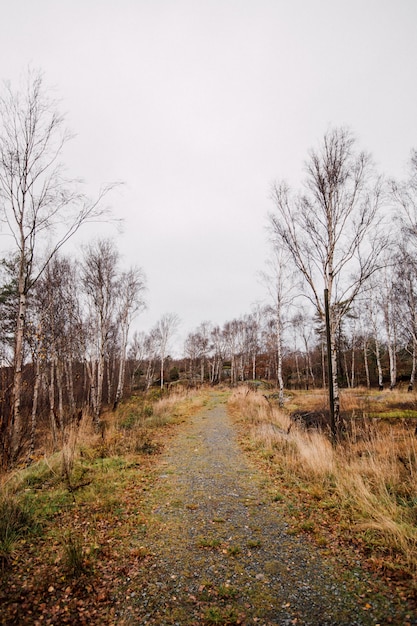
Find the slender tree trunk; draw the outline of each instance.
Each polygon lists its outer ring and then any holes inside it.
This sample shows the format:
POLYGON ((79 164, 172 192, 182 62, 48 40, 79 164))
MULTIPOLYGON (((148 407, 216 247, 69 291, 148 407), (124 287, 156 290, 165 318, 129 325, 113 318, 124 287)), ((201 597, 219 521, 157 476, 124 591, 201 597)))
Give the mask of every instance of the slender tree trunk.
POLYGON ((57 358, 56 363, 56 379, 58 395, 58 415, 60 431, 63 432, 64 422, 63 394, 63 377, 62 364, 57 358))
POLYGON ((312 383, 312 387, 315 388, 315 378, 311 360, 311 356, 309 350, 307 353, 307 361, 308 367, 310 374, 311 381, 312 383))
POLYGON ((381 362, 380 349, 379 342, 376 336, 375 337, 375 352, 377 368, 378 376, 378 386, 380 391, 384 390, 383 389, 383 374, 381 362))
MULTIPOLYGON (((340 426, 340 397, 338 380, 337 375, 337 370, 336 373, 333 373, 333 377, 334 399, 334 403, 335 423, 340 426)), ((337 357, 335 354, 333 357, 333 366, 336 360, 337 362, 337 357)))
POLYGON ((301 376, 299 367, 298 352, 296 352, 295 357, 296 368, 297 378, 298 388, 301 389, 301 376))
POLYGON ((355 384, 355 350, 353 345, 352 347, 351 366, 351 387, 354 388, 355 384))
POLYGON ((383 309, 385 324, 387 339, 390 373, 390 389, 393 390, 396 385, 397 370, 396 355, 396 325, 393 319, 392 312, 392 305, 390 301, 392 294, 390 293, 386 301, 384 302, 383 309))
POLYGON ((41 378, 40 358, 36 358, 36 362, 35 379, 34 386, 32 406, 31 421, 31 430, 30 443, 29 458, 29 462, 31 462, 34 456, 36 441, 37 414, 37 408, 41 378))
POLYGON ((414 388, 416 372, 416 364, 417 360, 416 349, 416 340, 414 336, 413 335, 412 348, 412 368, 410 376, 410 379, 408 387, 408 392, 412 392, 414 388))
POLYGON ((100 417, 102 401, 103 386, 104 380, 105 358, 104 346, 104 342, 102 340, 101 347, 99 357, 97 363, 97 381, 96 394, 94 406, 94 413, 93 417, 94 425, 98 430, 100 422, 100 417))
POLYGON ((117 388, 115 400, 114 404, 114 408, 116 408, 123 394, 124 382, 125 377, 126 359, 126 354, 128 334, 128 328, 125 322, 122 325, 122 331, 121 344, 120 355, 119 372, 117 388))
POLYGON ((16 458, 20 446, 23 434, 23 428, 21 410, 22 386, 23 356, 24 338, 26 319, 26 314, 27 300, 24 291, 24 279, 21 275, 19 279, 19 304, 18 315, 15 338, 14 365, 13 378, 12 405, 12 420, 10 437, 11 441, 11 452, 12 458, 16 458))
POLYGON ((85 362, 85 374, 84 385, 86 389, 88 386, 87 401, 87 405, 93 410, 93 416, 95 411, 96 395, 96 360, 91 361, 87 360, 85 362), (88 380, 88 385, 86 384, 88 380))
POLYGON ((389 362, 390 368, 390 390, 392 390, 396 387, 397 371, 396 352, 396 348, 394 344, 389 340, 388 345, 389 362))
POLYGON ((281 321, 282 320, 278 319, 276 324, 277 342, 277 384, 279 391, 279 405, 281 409, 284 405, 284 384, 282 370, 283 353, 282 346, 282 334, 281 321))
POLYGON ((367 340, 365 339, 363 344, 364 362, 366 377, 366 381, 367 387, 369 390, 371 386, 370 381, 369 363, 368 358, 368 349, 367 340))
POLYGON ((343 352, 344 367, 345 369, 345 374, 347 386, 349 389, 351 386, 349 371, 348 365, 347 362, 347 355, 345 349, 343 352))
POLYGON ((107 405, 110 406, 112 399, 112 387, 113 373, 115 370, 115 359, 113 359, 113 365, 109 354, 105 360, 105 374, 107 371, 107 405))
POLYGON ((73 418, 76 412, 76 405, 74 393, 73 369, 72 364, 72 357, 65 360, 64 369, 65 367, 66 384, 69 404, 70 408, 71 416, 73 418))
POLYGON ((164 359, 165 358, 161 357, 161 361, 160 376, 160 386, 161 390, 163 389, 164 385, 164 359))
POLYGON ((151 385, 153 374, 152 364, 152 360, 150 357, 147 364, 145 379, 145 385, 146 391, 148 391, 151 385))
POLYGON ((334 418, 336 429, 340 429, 340 399, 338 377, 338 363, 336 341, 336 330, 335 326, 334 321, 331 321, 330 327, 331 335, 331 345, 332 367, 333 391, 334 418))
POLYGON ((49 397, 49 408, 51 431, 52 432, 53 448, 56 449, 57 443, 57 426, 55 414, 55 363, 53 357, 50 364, 50 374, 48 387, 49 397))

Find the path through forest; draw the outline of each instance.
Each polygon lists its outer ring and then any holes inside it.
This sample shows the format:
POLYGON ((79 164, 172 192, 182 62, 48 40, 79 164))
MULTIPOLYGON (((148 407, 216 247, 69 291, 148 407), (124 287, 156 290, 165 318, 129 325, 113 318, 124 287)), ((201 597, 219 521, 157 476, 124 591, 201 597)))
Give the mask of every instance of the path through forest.
POLYGON ((236 440, 234 429, 223 402, 220 396, 212 398, 211 403, 183 426, 158 465, 156 482, 148 497, 155 521, 144 539, 144 547, 153 556, 143 562, 143 572, 137 577, 142 583, 130 593, 128 606, 120 617, 124 623, 163 624, 318 624, 366 624, 375 622, 341 586, 335 583, 331 569, 322 562, 319 553, 301 537, 288 534, 285 523, 271 505, 260 474, 249 465, 236 440))

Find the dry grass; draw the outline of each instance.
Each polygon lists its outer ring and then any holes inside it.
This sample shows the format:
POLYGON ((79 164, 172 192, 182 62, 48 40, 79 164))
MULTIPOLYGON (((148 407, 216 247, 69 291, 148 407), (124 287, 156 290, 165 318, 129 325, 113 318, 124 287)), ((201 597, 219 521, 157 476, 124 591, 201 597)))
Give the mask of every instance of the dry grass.
POLYGON ((342 410, 351 416, 352 426, 346 439, 336 446, 332 446, 326 434, 312 430, 308 431, 295 425, 287 432, 290 421, 289 412, 296 410, 321 410, 326 402, 321 392, 293 393, 289 401, 290 410, 280 410, 261 395, 240 387, 233 394, 230 404, 232 412, 250 428, 245 445, 260 458, 267 459, 270 473, 281 480, 282 488, 299 489, 313 496, 314 506, 323 513, 327 510, 333 511, 333 520, 337 517, 341 535, 348 534, 350 542, 353 534, 358 542, 374 558, 382 558, 393 567, 400 567, 413 577, 417 575, 417 439, 414 433, 414 425, 410 425, 406 419, 382 419, 386 413, 415 405, 415 397, 401 392, 367 393, 355 389, 342 394, 342 410), (370 415, 381 415, 381 419, 369 419, 370 415))
POLYGON ((157 450, 158 444, 153 442, 157 430, 162 427, 171 425, 185 419, 205 403, 206 399, 204 393, 193 390, 178 390, 162 397, 158 392, 145 395, 133 396, 120 405, 116 412, 110 411, 103 415, 103 426, 100 433, 95 433, 90 426, 78 436, 78 446, 80 453, 86 457, 104 457, 121 456, 128 458, 141 453, 151 454, 157 450))
POLYGON ((203 390, 199 392, 178 391, 162 396, 158 390, 122 402, 117 410, 103 415, 103 430, 96 432, 87 416, 75 427, 66 430, 59 453, 39 450, 37 460, 27 467, 0 476, 0 603, 4 623, 22 623, 29 613, 31 622, 79 623, 81 610, 83 623, 101 624, 117 622, 115 604, 124 606, 128 582, 127 573, 139 571, 141 561, 151 557, 143 542, 153 517, 143 493, 154 487, 158 453, 177 431, 178 425, 207 403, 209 394, 203 390), (115 603, 114 597, 123 598, 115 603))
MULTIPOLYGON (((34 511, 35 518, 42 522, 54 516, 57 510, 74 506, 75 496, 82 491, 94 500, 101 500, 105 509, 108 497, 110 509, 113 505, 112 494, 108 486, 124 477, 121 472, 130 467, 147 466, 149 457, 161 451, 171 425, 185 420, 207 402, 207 395, 201 392, 183 390, 159 398, 159 394, 133 397, 121 405, 117 411, 104 414, 102 420, 102 429, 98 433, 94 428, 90 417, 84 416, 78 424, 69 425, 63 433, 60 451, 52 453, 47 451, 26 468, 18 468, 0 476, 0 503, 12 501, 23 507, 29 502, 34 511)), ((9 523, 6 508, 0 506, 0 528, 9 523)), ((3 540, 0 536, 0 553, 3 540)))

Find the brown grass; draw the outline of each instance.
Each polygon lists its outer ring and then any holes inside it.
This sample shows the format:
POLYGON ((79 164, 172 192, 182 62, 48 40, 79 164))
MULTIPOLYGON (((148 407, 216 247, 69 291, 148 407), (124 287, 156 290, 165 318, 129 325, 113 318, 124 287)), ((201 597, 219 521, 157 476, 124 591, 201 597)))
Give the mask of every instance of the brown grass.
POLYGON ((342 410, 352 423, 348 436, 335 447, 331 444, 326 434, 312 430, 308 431, 293 424, 289 432, 290 413, 295 410, 320 410, 326 405, 322 392, 292 393, 288 403, 290 410, 281 410, 259 394, 240 387, 233 394, 230 404, 232 412, 249 427, 245 445, 259 458, 267 459, 270 473, 279 481, 281 488, 293 502, 298 498, 297 489, 313 497, 313 508, 322 515, 327 511, 331 511, 332 523, 337 519, 341 539, 354 540, 374 559, 383 559, 385 568, 389 563, 409 577, 417 575, 417 439, 414 433, 414 424, 410 425, 406 419, 388 420, 369 419, 370 414, 380 413, 382 417, 386 411, 415 405, 415 397, 403 392, 367 393, 363 390, 350 390, 342 394, 342 410))
POLYGON ((154 485, 157 454, 176 431, 178 425, 208 402, 208 393, 183 390, 160 397, 160 392, 133 397, 121 404, 117 410, 103 415, 103 430, 96 433, 86 416, 78 427, 65 432, 65 444, 58 453, 39 452, 37 460, 25 468, 18 468, 0 477, 0 507, 0 594, 1 614, 4 623, 23 623, 26 618, 32 622, 79 623, 81 608, 84 623, 101 624, 117 622, 114 598, 126 598, 127 572, 136 571, 141 561, 148 559, 148 552, 142 543, 153 514, 142 495, 154 485))

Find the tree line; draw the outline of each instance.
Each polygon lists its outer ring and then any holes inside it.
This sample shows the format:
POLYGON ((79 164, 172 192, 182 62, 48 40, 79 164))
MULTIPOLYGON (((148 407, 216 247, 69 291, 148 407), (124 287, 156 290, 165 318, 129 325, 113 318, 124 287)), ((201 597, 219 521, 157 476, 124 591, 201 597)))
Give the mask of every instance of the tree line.
POLYGON ((145 307, 145 275, 140 267, 123 268, 116 244, 106 238, 86 244, 80 259, 64 256, 62 248, 84 224, 110 218, 103 201, 115 185, 104 186, 93 199, 86 197, 79 182, 66 178, 61 160, 64 147, 71 137, 54 100, 50 98, 41 75, 28 73, 24 85, 16 90, 6 84, 0 96, 0 209, 3 237, 7 237, 8 250, 1 262, 0 307, 0 348, 1 352, 0 415, 1 458, 4 465, 12 463, 25 451, 29 458, 34 454, 38 430, 46 427, 56 443, 68 424, 78 419, 82 411, 88 411, 98 429, 103 403, 116 408, 126 385, 148 389, 180 377, 191 384, 264 379, 276 382, 280 404, 284 403, 284 387, 294 385, 309 387, 333 383, 335 418, 340 414, 339 386, 384 384, 388 368, 390 388, 397 384, 399 365, 412 390, 415 383, 417 355, 416 245, 417 229, 417 152, 412 153, 409 174, 403 182, 388 180, 377 174, 369 154, 358 150, 354 135, 344 127, 328 130, 320 146, 308 155, 303 186, 294 192, 285 181, 275 183, 272 190, 272 210, 269 218, 271 251, 266 270, 260 273, 267 295, 267 304, 259 305, 251 312, 220 327, 206 321, 186 337, 183 360, 170 364, 169 341, 179 322, 176 314, 164 314, 149 333, 129 334, 133 318, 145 307), (326 296, 328 300, 328 342, 325 336, 326 296))

